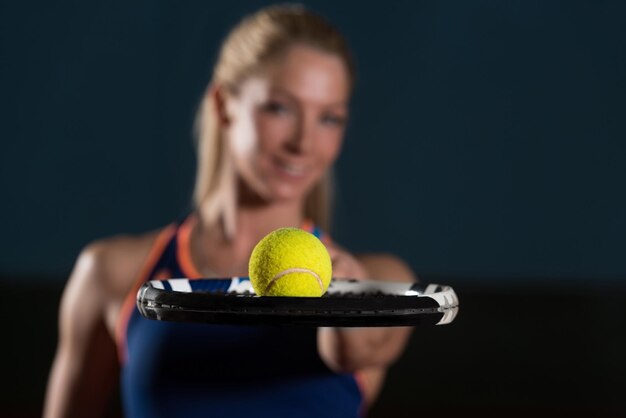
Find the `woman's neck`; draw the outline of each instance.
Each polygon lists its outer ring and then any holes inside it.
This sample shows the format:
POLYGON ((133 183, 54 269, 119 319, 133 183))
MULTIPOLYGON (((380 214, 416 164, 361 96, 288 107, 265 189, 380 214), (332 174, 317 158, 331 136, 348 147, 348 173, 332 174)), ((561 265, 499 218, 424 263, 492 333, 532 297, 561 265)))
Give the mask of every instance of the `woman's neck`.
POLYGON ((270 232, 281 227, 300 227, 304 220, 304 208, 305 198, 275 202, 269 202, 263 198, 255 191, 250 188, 241 178, 237 178, 237 191, 234 197, 237 203, 234 209, 234 223, 235 231, 230 238, 228 232, 222 225, 222 238, 227 241, 245 241, 253 240, 255 243, 270 232))
POLYGON ((256 244, 259 240, 272 231, 282 227, 301 227, 304 221, 304 199, 296 199, 288 201, 267 203, 257 200, 247 199, 240 195, 234 211, 233 217, 235 229, 233 234, 229 234, 223 217, 217 223, 203 227, 205 223, 201 221, 198 233, 204 238, 221 245, 237 248, 246 247, 252 243, 256 244))
POLYGON ((304 220, 303 205, 299 202, 288 202, 280 204, 276 204, 260 207, 239 207, 236 213, 236 222, 237 232, 234 236, 250 236, 262 238, 270 232, 281 227, 300 227, 304 220))
POLYGON ((236 224, 236 232, 231 238, 227 235, 222 222, 204 227, 202 221, 195 223, 191 233, 190 251, 192 259, 197 269, 208 276, 221 275, 246 275, 248 258, 254 247, 264 236, 276 229, 283 227, 301 227, 304 221, 301 201, 280 204, 247 206, 239 206, 235 214, 236 224))

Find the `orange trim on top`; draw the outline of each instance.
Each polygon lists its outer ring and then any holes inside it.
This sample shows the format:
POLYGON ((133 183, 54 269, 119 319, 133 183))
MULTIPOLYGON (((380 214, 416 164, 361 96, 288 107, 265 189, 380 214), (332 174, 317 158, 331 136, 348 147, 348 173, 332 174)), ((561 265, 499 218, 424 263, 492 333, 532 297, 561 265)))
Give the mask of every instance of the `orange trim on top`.
POLYGON ((300 229, 301 229, 310 233, 313 233, 314 227, 314 223, 309 219, 304 219, 301 225, 300 229))
POLYGON ((177 239, 177 259, 182 272, 189 279, 197 279, 202 277, 202 275, 196 267, 191 256, 191 233, 197 221, 195 214, 192 214, 186 219, 180 227, 177 239))
MULTIPOLYGON (((300 229, 304 230, 310 233, 314 232, 316 226, 312 219, 307 218, 305 219, 304 219, 301 225, 300 229)), ((329 245, 333 243, 332 239, 329 234, 324 231, 325 230, 320 229, 320 241, 326 245, 329 245)))
POLYGON ((175 234, 176 227, 173 223, 165 228, 159 233, 137 278, 131 290, 127 295, 123 303, 118 316, 115 327, 115 337, 118 353, 118 358, 122 364, 126 362, 128 353, 127 352, 126 336, 127 328, 133 310, 136 304, 136 294, 143 283, 147 280, 150 273, 158 261, 171 237, 175 234))

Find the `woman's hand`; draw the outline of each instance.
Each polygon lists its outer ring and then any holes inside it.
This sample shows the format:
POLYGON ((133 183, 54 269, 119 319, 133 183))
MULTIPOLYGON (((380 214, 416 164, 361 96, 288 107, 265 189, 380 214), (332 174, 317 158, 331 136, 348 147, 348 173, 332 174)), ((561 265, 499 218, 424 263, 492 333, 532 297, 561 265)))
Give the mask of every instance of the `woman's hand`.
MULTIPOLYGON (((352 371, 374 367, 385 368, 395 361, 402 353, 411 332, 411 328, 405 327, 393 327, 391 328, 320 328, 318 332, 318 350, 322 358, 331 369, 338 372, 352 371)), ((382 280, 386 277, 396 281, 415 281, 416 279, 410 268, 401 260, 395 256, 384 254, 372 254, 361 256, 357 258, 336 244, 332 244, 327 246, 333 265, 333 278, 371 279, 382 280)))
POLYGON ((370 279, 369 274, 363 263, 344 249, 334 243, 326 246, 332 262, 332 266, 333 278, 344 279, 370 279))

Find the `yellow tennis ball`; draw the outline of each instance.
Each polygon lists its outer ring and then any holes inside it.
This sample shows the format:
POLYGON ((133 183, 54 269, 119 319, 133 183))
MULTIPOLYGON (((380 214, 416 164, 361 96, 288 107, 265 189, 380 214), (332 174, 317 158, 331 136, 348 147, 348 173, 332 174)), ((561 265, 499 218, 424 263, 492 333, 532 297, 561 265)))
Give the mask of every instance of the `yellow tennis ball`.
POLYGON ((330 257, 326 248, 322 242, 312 234, 297 228, 282 228, 274 231, 265 236, 254 248, 249 261, 249 274, 252 286, 256 294, 260 296, 298 296, 317 297, 321 296, 326 292, 332 276, 332 266, 330 257))

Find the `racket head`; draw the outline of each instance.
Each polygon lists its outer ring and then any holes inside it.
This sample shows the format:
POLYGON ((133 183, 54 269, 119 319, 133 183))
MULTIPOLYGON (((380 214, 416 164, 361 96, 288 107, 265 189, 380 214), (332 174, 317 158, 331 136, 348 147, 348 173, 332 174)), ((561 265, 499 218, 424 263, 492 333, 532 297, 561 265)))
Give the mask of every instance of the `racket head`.
POLYGON ((452 287, 433 284, 347 279, 333 279, 325 295, 321 297, 260 297, 255 294, 248 278, 233 277, 220 279, 180 279, 154 280, 144 283, 137 293, 137 305, 142 317, 155 320, 220 324, 257 325, 290 325, 324 327, 371 327, 441 325, 452 323, 458 312, 458 299, 452 287))

